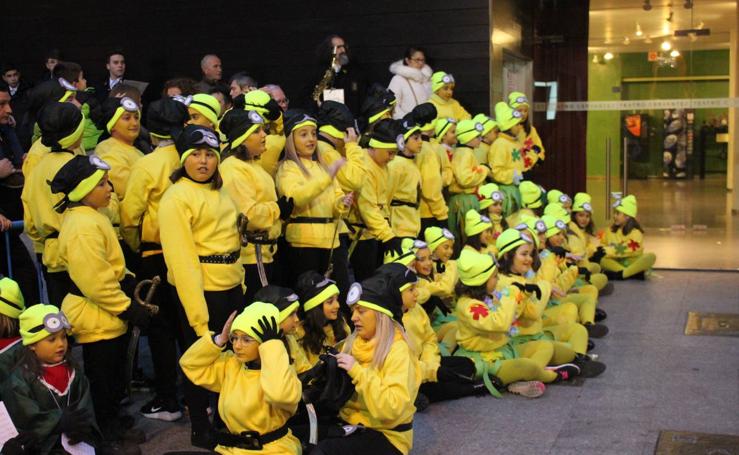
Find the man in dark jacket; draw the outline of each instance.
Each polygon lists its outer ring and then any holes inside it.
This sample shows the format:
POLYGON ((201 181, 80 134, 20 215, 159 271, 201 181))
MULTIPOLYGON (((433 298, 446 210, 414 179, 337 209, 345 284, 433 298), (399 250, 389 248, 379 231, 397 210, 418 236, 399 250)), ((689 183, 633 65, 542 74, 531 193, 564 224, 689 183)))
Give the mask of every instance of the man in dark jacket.
POLYGON ((118 84, 124 81, 124 77, 126 69, 126 64, 125 57, 121 50, 115 50, 107 53, 106 67, 108 75, 103 82, 95 86, 95 95, 101 103, 108 97, 110 90, 118 84))

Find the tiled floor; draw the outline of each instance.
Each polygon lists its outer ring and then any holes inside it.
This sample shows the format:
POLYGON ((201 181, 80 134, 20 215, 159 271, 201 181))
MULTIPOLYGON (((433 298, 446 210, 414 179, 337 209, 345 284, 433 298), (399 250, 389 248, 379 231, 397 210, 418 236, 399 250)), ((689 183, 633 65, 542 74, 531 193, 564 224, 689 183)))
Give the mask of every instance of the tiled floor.
MULTIPOLYGON (((730 197, 725 188, 725 178, 721 176, 709 176, 704 180, 630 180, 629 193, 636 195, 639 203, 638 219, 646 232, 645 248, 657 254, 657 268, 685 269, 739 270, 739 215, 731 213, 730 197)), ((605 195, 605 181, 591 178, 588 182, 588 188, 593 197, 597 225, 602 228, 610 224, 604 219, 605 195)), ((620 183, 613 179, 614 190, 620 190, 620 183)))
MULTIPOLYGON (((739 434, 739 390, 737 386, 739 350, 738 338, 685 336, 683 332, 688 311, 739 313, 739 281, 734 273, 678 272, 660 272, 645 282, 619 282, 613 295, 602 298, 601 304, 608 312, 607 324, 612 331, 606 338, 596 341, 596 352, 609 367, 601 377, 587 380, 581 387, 550 386, 543 397, 533 400, 507 395, 501 400, 489 396, 465 399, 433 405, 426 412, 415 416, 414 455, 531 454, 653 454, 660 430, 687 430, 706 433, 739 434)), ((141 448, 145 454, 160 454, 167 451, 189 449, 187 423, 168 424, 148 421, 140 423, 152 439, 141 448)))

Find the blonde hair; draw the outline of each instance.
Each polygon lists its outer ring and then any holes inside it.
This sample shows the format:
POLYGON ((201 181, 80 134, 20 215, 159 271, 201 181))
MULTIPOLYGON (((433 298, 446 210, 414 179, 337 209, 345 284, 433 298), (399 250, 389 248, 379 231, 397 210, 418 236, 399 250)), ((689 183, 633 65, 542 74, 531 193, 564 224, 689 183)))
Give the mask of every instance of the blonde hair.
MULTIPOLYGON (((394 342, 395 330, 399 330, 403 339, 409 347, 412 352, 416 352, 404 329, 399 323, 388 316, 375 310, 370 310, 375 313, 376 321, 376 329, 374 337, 377 341, 374 352, 371 366, 378 370, 382 368, 394 342)), ((344 353, 351 354, 353 346, 357 336, 357 332, 353 331, 347 338, 342 351, 344 353)))

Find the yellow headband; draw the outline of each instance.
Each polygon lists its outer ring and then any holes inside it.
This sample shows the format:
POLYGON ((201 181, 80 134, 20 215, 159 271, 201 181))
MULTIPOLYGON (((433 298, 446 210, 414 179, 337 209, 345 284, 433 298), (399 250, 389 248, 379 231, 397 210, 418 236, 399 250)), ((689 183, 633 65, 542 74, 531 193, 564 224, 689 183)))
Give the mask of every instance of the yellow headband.
POLYGON ((387 108, 372 116, 368 119, 368 123, 371 124, 375 122, 380 119, 383 115, 388 114, 389 114, 389 108, 387 108))
POLYGON ((323 132, 336 139, 342 139, 344 138, 344 134, 332 125, 324 125, 319 128, 319 131, 323 132))
POLYGON ((331 284, 313 297, 309 299, 303 304, 303 308, 305 312, 310 311, 324 302, 335 295, 338 295, 340 292, 338 288, 335 284, 331 284))
POLYGON ((233 150, 239 146, 252 134, 261 126, 264 124, 262 123, 257 123, 248 128, 246 132, 231 142, 231 149, 233 150))
POLYGON ((307 126, 312 126, 316 127, 317 125, 316 121, 313 119, 309 117, 305 117, 305 119, 299 122, 293 126, 291 130, 291 134, 298 129, 307 126))
POLYGON ((81 138, 84 131, 84 121, 85 119, 83 115, 81 120, 76 129, 69 135, 59 140, 59 144, 62 149, 67 149, 73 145, 81 138))
MULTIPOLYGON (((113 116, 106 125, 106 129, 108 133, 112 133, 112 130, 117 122, 122 116, 126 112, 132 112, 126 110, 123 106, 119 106, 116 110, 113 116)), ((140 111, 136 111, 140 116, 140 111)))
POLYGON ((64 94, 59 100, 59 102, 66 102, 75 92, 76 91, 68 90, 64 93, 64 94))
POLYGON ((194 151, 204 148, 215 153, 217 155, 219 163, 221 158, 220 151, 214 148, 207 147, 204 147, 200 148, 194 148, 186 150, 182 155, 180 159, 180 163, 183 164, 187 157, 191 155, 194 151))
POLYGON ((377 311, 386 315, 390 317, 391 318, 393 318, 393 315, 391 311, 383 307, 373 303, 362 300, 357 301, 358 305, 377 311))
POLYGON ((107 171, 102 169, 97 169, 93 174, 84 179, 68 194, 67 199, 72 202, 79 202, 94 189, 103 178, 107 171))
POLYGON ((280 310, 279 316, 278 323, 282 323, 289 316, 300 306, 300 302, 296 300, 292 303, 286 308, 281 311, 280 310))
POLYGON ((372 138, 369 142, 369 147, 377 149, 397 149, 398 147, 397 143, 393 142, 392 143, 388 142, 383 142, 379 140, 372 138))

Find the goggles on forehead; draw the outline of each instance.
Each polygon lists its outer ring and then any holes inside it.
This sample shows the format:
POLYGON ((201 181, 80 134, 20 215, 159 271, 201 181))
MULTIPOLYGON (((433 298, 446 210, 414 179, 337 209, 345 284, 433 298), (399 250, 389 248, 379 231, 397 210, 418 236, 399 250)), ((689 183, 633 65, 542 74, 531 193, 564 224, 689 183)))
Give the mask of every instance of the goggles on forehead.
POLYGON ((130 112, 136 112, 140 109, 138 105, 134 100, 129 97, 124 97, 120 99, 120 105, 125 111, 130 112))
POLYGON ((50 333, 54 334, 62 330, 67 330, 71 329, 71 325, 64 314, 61 312, 57 313, 51 313, 46 315, 43 319, 43 324, 37 326, 30 329, 29 328, 29 332, 35 333, 39 332, 44 329, 50 333))
POLYGON ((180 95, 176 95, 172 97, 172 99, 181 103, 185 105, 185 106, 189 106, 191 104, 192 100, 193 99, 191 95, 185 96, 187 97, 180 95))
POLYGON ((285 297, 285 300, 292 303, 299 300, 299 296, 297 294, 293 293, 285 297))
POLYGON ((449 240, 454 240, 455 238, 453 234, 450 230, 446 228, 442 228, 442 233, 443 237, 449 240))
POLYGON ((399 151, 404 151, 406 142, 403 134, 400 134, 396 136, 396 144, 399 151))
POLYGON ((414 239, 413 244, 413 248, 417 250, 419 249, 423 249, 428 247, 428 245, 425 241, 418 239, 414 239))
POLYGON ((519 231, 520 236, 520 240, 521 239, 528 243, 533 243, 533 239, 531 237, 528 233, 523 231, 519 231))
POLYGON ((89 163, 97 169, 101 170, 108 171, 112 168, 111 167, 108 163, 101 159, 98 155, 93 154, 88 157, 89 163))
POLYGON ((490 218, 484 215, 480 215, 480 221, 483 223, 491 223, 491 222, 490 218))
POLYGON ((327 286, 331 284, 335 284, 336 282, 333 280, 326 278, 321 281, 314 286, 316 288, 322 288, 327 286))
POLYGON ((523 117, 522 116, 521 112, 517 111, 518 110, 513 110, 512 112, 512 116, 515 118, 519 119, 523 117))
POLYGON ((565 194, 563 194, 559 196, 559 202, 563 204, 570 202, 571 202, 571 198, 567 195, 565 194))
POLYGON ((501 202, 503 201, 505 197, 504 193, 503 193, 499 191, 494 191, 491 195, 491 199, 496 202, 501 202))
POLYGON ((347 295, 346 302, 348 306, 352 306, 358 302, 361 298, 363 290, 360 283, 353 283, 350 287, 347 295))
POLYGON ((520 104, 528 104, 528 98, 524 96, 520 96, 515 99, 515 103, 520 104))
POLYGON ((562 230, 566 229, 566 224, 561 220, 557 220, 555 223, 555 227, 558 229, 562 230))
POLYGON ((248 117, 252 124, 262 124, 264 123, 264 119, 258 112, 251 110, 252 111, 248 111, 248 117))
POLYGON ((61 77, 57 79, 59 83, 65 90, 70 91, 77 91, 77 89, 75 86, 65 79, 61 77))
POLYGON ((192 143, 195 145, 202 145, 204 144, 212 148, 217 148, 219 144, 218 138, 216 136, 213 132, 203 129, 199 129, 192 132, 193 139, 192 143), (196 136, 198 133, 200 136, 198 139, 196 136))
POLYGON ((475 130, 476 130, 481 133, 484 131, 484 126, 480 123, 476 123, 475 126, 475 130))
POLYGON ((583 209, 588 212, 592 212, 592 207, 590 203, 586 202, 587 203, 583 203, 582 206, 583 209))
POLYGON ((455 80, 452 74, 448 73, 442 77, 441 81, 445 84, 455 83, 455 80))

